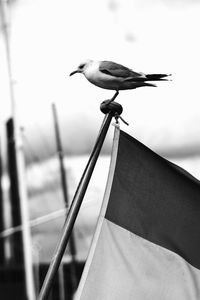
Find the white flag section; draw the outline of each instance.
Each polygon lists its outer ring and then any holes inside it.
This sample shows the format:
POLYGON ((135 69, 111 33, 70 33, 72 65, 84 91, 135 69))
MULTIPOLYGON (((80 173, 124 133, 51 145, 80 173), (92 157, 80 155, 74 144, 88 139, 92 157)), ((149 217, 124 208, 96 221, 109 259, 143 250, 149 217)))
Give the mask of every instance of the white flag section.
POLYGON ((116 128, 108 181, 100 215, 90 251, 76 296, 76 300, 176 300, 195 300, 200 299, 200 182, 180 168, 159 156, 130 136, 116 128))

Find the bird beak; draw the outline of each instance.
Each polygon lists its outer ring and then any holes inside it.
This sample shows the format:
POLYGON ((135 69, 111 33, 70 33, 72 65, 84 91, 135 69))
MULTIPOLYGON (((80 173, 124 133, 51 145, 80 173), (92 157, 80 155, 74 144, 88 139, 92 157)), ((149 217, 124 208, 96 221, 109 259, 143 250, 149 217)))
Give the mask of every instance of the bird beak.
POLYGON ((81 73, 80 72, 79 70, 74 70, 76 71, 71 72, 69 76, 71 76, 77 73, 81 73))

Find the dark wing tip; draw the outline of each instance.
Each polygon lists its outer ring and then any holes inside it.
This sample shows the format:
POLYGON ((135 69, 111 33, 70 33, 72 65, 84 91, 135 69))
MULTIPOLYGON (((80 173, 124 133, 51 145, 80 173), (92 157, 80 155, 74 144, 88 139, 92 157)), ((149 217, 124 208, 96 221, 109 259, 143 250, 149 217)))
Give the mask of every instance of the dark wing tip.
POLYGON ((146 76, 147 80, 153 81, 156 80, 154 81, 159 80, 157 81, 162 80, 169 80, 165 77, 171 76, 173 74, 147 74, 146 76))

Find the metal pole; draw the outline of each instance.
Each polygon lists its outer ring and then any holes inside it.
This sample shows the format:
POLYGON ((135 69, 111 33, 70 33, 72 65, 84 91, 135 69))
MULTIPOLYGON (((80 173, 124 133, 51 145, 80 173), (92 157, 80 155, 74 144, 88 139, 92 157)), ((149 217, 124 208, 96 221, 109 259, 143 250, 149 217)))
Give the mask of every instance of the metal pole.
MULTIPOLYGON (((2 174, 3 176, 2 165, 1 148, 1 142, 0 144, 0 232, 3 232, 4 230, 4 210, 3 199, 2 182, 2 174)), ((5 263, 5 239, 2 239, 1 243, 0 244, 0 267, 2 267, 5 263)))
MULTIPOLYGON (((22 223, 21 206, 19 188, 19 178, 17 168, 16 147, 14 131, 14 125, 13 118, 11 118, 6 122, 7 144, 7 151, 8 167, 10 183, 10 199, 11 213, 12 225, 13 227, 20 226, 22 223)), ((15 264, 21 265, 25 275, 24 265, 25 265, 24 257, 23 238, 22 229, 11 236, 12 252, 12 263, 15 264)))
POLYGON ((2 31, 4 36, 6 52, 7 64, 8 73, 9 87, 12 114, 14 119, 16 118, 15 113, 16 115, 16 108, 14 96, 14 90, 13 85, 14 87, 14 81, 12 71, 11 59, 10 42, 10 38, 9 40, 10 34, 10 25, 8 15, 8 0, 0 0, 0 16, 2 20, 2 31))
POLYGON ((66 174, 64 166, 63 157, 64 159, 62 143, 61 140, 59 127, 57 113, 56 107, 54 103, 52 103, 52 108, 54 123, 56 140, 57 150, 59 160, 60 164, 61 184, 62 183, 63 196, 65 203, 66 209, 68 206, 68 195, 66 181, 66 174))
MULTIPOLYGON (((53 102, 52 104, 52 108, 53 116, 55 131, 57 150, 58 156, 60 164, 60 168, 61 180, 63 195, 64 201, 65 203, 66 211, 68 211, 69 204, 68 195, 67 183, 66 172, 64 165, 64 157, 62 143, 60 135, 60 132, 58 118, 56 107, 56 106, 53 102)), ((77 287, 76 265, 76 249, 75 238, 72 230, 72 232, 69 241, 69 250, 71 258, 70 269, 71 281, 72 289, 73 293, 74 293, 77 287)))
POLYGON ((62 235, 56 251, 54 255, 49 268, 42 287, 38 300, 44 300, 48 299, 48 296, 54 279, 60 263, 63 256, 74 224, 84 197, 87 188, 97 160, 105 138, 111 121, 114 113, 110 111, 110 112, 106 114, 97 139, 90 157, 80 181, 78 186, 68 214, 64 226, 62 235))

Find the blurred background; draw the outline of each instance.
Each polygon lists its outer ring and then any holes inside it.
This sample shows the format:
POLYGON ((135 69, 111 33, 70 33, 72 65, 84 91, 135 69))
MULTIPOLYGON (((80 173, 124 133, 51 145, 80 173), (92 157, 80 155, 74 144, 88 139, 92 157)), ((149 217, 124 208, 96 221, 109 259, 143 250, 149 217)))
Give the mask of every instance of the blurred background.
MULTIPOLYGON (((146 87, 130 91, 121 91, 117 100, 123 107, 123 116, 130 126, 121 123, 121 128, 164 157, 178 164, 199 179, 200 175, 200 128, 199 124, 200 114, 199 106, 200 92, 199 78, 200 62, 200 39, 198 31, 200 27, 200 4, 198 0, 80 0, 71 1, 67 0, 0 0, 0 125, 2 189, 1 206, 2 219, 0 239, 2 249, 1 262, 1 295, 5 295, 3 299, 9 299, 10 285, 21 292, 21 285, 16 286, 16 279, 21 277, 14 253, 18 246, 15 237, 21 230, 13 221, 14 211, 11 199, 11 184, 8 174, 9 167, 8 158, 8 143, 7 132, 9 119, 15 115, 23 144, 26 170, 24 180, 27 191, 28 207, 31 229, 31 256, 34 266, 34 284, 37 295, 49 263, 53 254, 63 226, 66 210, 62 187, 52 107, 55 103, 63 147, 68 199, 70 203, 94 143, 103 118, 98 106, 102 101, 111 98, 113 91, 103 90, 92 85, 80 74, 69 78, 69 74, 85 59, 104 60, 111 60, 145 73, 163 73, 172 74, 172 82, 159 82, 157 88, 146 87), (16 270, 8 272, 16 264, 16 270)), ((72 253, 70 247, 66 252, 61 272, 57 278, 55 290, 51 294, 51 299, 71 299, 77 285, 89 248, 102 200, 107 178, 114 127, 111 126, 87 192, 73 232, 74 247, 72 253)))

